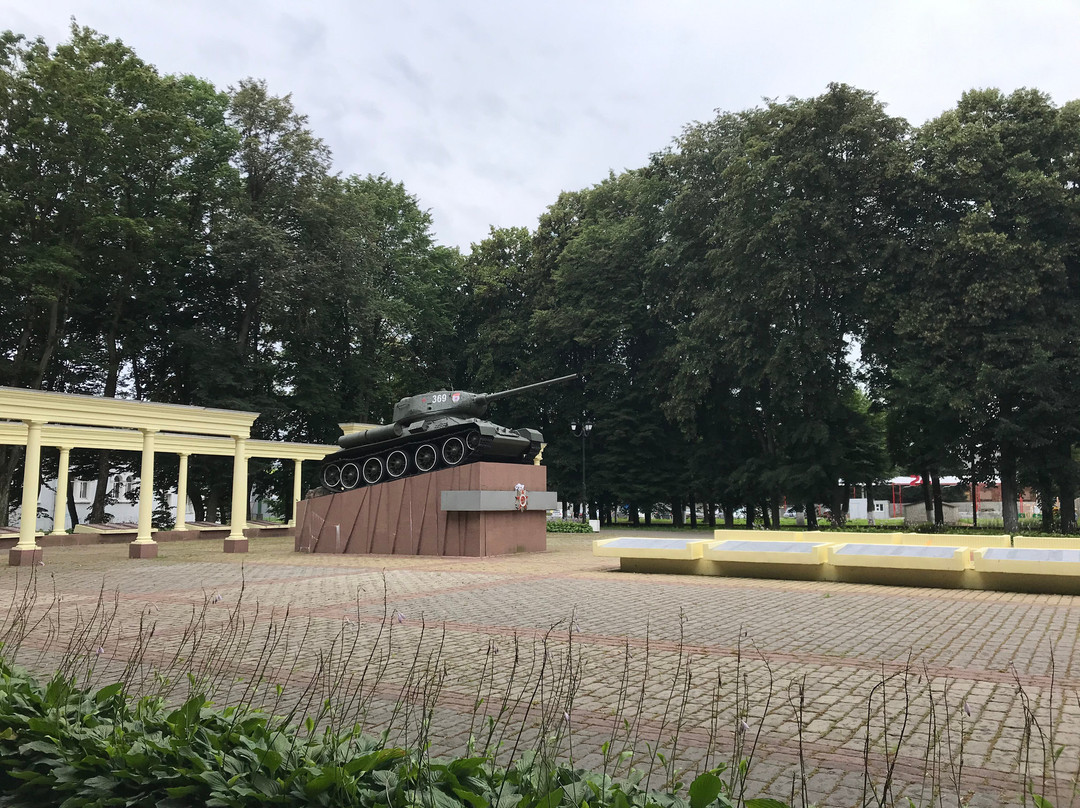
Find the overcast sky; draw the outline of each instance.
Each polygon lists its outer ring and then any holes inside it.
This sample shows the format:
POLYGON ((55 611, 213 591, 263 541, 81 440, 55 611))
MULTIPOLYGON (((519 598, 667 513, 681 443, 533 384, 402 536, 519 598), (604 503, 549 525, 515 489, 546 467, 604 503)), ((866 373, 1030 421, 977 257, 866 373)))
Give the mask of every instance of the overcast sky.
POLYGON ((70 18, 123 41, 163 72, 197 74, 223 88, 249 76, 266 79, 273 94, 288 94, 333 152, 335 168, 345 174, 383 173, 403 183, 433 215, 436 238, 466 251, 493 226, 533 226, 561 190, 577 190, 603 180, 609 172, 644 166, 650 154, 665 148, 687 123, 755 105, 763 99, 818 95, 834 80, 875 92, 891 112, 918 124, 952 106, 964 90, 974 87, 1037 87, 1060 104, 1080 97, 1080 0, 881 0, 823 0, 732 2, 717 0, 471 2, 383 0, 290 0, 0 0, 0 26, 56 44, 66 38, 70 18))

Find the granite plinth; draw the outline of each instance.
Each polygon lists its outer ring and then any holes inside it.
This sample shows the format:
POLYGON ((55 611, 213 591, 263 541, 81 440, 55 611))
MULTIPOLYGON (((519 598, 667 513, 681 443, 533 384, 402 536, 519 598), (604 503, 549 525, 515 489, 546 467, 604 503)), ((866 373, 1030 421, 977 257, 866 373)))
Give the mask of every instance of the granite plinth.
POLYGON ((441 508, 443 491, 512 491, 519 482, 530 491, 546 490, 546 467, 521 464, 480 462, 307 500, 298 503, 295 548, 298 552, 355 554, 390 554, 479 557, 546 550, 546 510, 504 511, 451 511, 441 508))

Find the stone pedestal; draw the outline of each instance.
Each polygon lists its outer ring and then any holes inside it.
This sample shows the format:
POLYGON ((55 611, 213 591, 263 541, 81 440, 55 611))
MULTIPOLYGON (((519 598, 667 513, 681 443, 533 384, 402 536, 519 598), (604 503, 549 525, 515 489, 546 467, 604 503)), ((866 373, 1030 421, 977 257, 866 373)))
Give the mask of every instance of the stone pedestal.
POLYGON ((9 566, 32 566, 37 565, 43 561, 43 551, 41 547, 29 548, 22 548, 14 547, 9 550, 9 566))
POLYGON ((140 542, 136 541, 129 544, 129 559, 145 559, 156 558, 158 555, 158 544, 155 542, 140 542))
POLYGON ((225 538, 223 548, 225 553, 247 553, 249 549, 249 540, 246 538, 225 538))
POLYGON ((546 498, 538 495, 546 489, 546 467, 534 465, 480 462, 298 502, 295 549, 299 552, 356 554, 390 554, 450 556, 485 556, 546 550, 546 512, 540 505, 546 498), (536 507, 520 511, 513 507, 513 490, 518 483, 524 485, 536 507), (492 498, 481 496, 482 492, 502 492, 510 510, 492 510, 489 504, 492 498), (476 510, 462 510, 463 494, 475 494, 476 510), (443 492, 454 492, 450 499, 459 503, 445 509, 443 492))

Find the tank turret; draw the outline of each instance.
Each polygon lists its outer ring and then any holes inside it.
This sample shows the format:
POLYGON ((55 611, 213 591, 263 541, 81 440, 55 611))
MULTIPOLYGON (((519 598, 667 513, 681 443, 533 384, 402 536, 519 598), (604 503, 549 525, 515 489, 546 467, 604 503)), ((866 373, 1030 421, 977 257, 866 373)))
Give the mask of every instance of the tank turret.
POLYGON ((341 450, 324 460, 321 475, 323 486, 333 493, 482 460, 501 462, 531 463, 543 444, 543 435, 535 429, 511 429, 483 420, 492 401, 576 378, 577 373, 564 376, 494 393, 479 393, 451 390, 433 391, 401 399, 394 407, 392 423, 345 435, 337 440, 341 450))

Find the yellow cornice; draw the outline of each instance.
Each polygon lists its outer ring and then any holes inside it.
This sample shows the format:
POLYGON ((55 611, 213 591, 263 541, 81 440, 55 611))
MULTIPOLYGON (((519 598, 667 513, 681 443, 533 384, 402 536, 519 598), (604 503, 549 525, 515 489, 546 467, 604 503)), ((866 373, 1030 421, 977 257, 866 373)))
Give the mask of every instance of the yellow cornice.
POLYGON ((16 421, 38 421, 49 424, 69 424, 132 429, 145 429, 192 434, 248 437, 257 413, 58 393, 7 387, 0 387, 0 419, 16 421))
MULTIPOLYGON (((134 429, 124 429, 46 424, 42 430, 42 445, 57 447, 141 451, 143 444, 142 433, 134 429)), ((235 443, 231 438, 161 432, 155 437, 155 452, 198 455, 233 456, 235 443)), ((250 457, 319 460, 337 450, 338 446, 255 440, 245 440, 245 456, 250 457)), ((25 445, 27 438, 27 425, 22 422, 0 421, 0 444, 25 445)))

